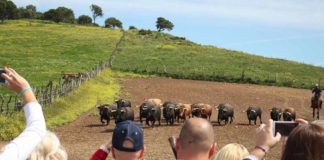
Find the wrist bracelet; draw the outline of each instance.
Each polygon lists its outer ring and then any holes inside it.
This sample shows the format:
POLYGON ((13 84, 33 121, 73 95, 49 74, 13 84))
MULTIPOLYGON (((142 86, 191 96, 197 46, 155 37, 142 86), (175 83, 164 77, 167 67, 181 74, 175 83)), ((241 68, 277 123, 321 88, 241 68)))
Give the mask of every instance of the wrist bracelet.
POLYGON ((26 91, 31 90, 33 89, 29 86, 27 87, 26 87, 20 90, 19 93, 21 95, 23 95, 26 91))

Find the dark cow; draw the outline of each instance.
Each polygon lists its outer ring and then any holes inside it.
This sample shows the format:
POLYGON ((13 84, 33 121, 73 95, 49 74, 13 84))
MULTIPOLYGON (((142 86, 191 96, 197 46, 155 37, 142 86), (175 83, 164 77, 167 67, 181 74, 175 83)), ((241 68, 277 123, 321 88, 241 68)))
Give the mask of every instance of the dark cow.
POLYGON ((178 107, 176 107, 176 103, 170 102, 165 102, 163 105, 163 117, 165 118, 167 125, 169 125, 167 124, 173 125, 174 122, 176 118, 175 111, 176 113, 175 109, 178 107))
POLYGON ((113 105, 108 104, 105 104, 101 105, 97 107, 99 111, 100 116, 100 120, 103 124, 105 122, 102 120, 106 120, 107 126, 109 123, 111 118, 115 118, 114 119, 116 118, 116 113, 117 107, 113 105))
POLYGON ((200 105, 198 104, 192 104, 191 107, 191 111, 192 117, 201 117, 201 112, 200 105))
POLYGON ((294 121, 296 117, 296 113, 294 108, 289 107, 285 109, 284 108, 283 115, 283 120, 286 121, 294 121))
POLYGON ((219 104, 216 109, 217 111, 218 109, 218 121, 219 125, 221 125, 221 121, 225 120, 225 126, 228 122, 230 118, 230 123, 234 122, 233 121, 234 115, 234 107, 229 104, 219 104))
POLYGON ((281 120, 282 110, 279 108, 273 107, 271 110, 270 115, 272 120, 275 121, 280 121, 281 120))
POLYGON ((147 120, 148 111, 149 113, 149 108, 152 108, 156 106, 154 103, 148 101, 144 102, 144 103, 140 105, 140 121, 142 124, 143 118, 146 118, 147 120))
POLYGON ((129 100, 119 99, 117 100, 115 100, 116 105, 117 103, 117 108, 126 107, 130 107, 131 109, 131 102, 129 100))
POLYGON ((254 121, 255 126, 256 124, 257 119, 259 116, 260 122, 261 125, 262 123, 262 111, 260 107, 249 107, 246 111, 249 122, 249 125, 251 125, 251 121, 254 121))
POLYGON ((210 121, 210 119, 212 112, 212 106, 211 106, 207 104, 201 103, 195 103, 197 104, 192 104, 191 107, 191 111, 192 117, 199 117, 207 119, 208 117, 210 121))
POLYGON ((134 111, 129 107, 120 107, 122 108, 118 108, 116 112, 116 117, 115 122, 116 124, 123 121, 128 120, 134 121, 134 111))
POLYGON ((146 121, 146 123, 147 125, 152 127, 153 128, 155 124, 156 121, 160 122, 159 123, 160 126, 161 124, 161 108, 157 106, 153 106, 155 107, 149 107, 148 110, 146 121), (151 126, 150 124, 151 121, 151 126))

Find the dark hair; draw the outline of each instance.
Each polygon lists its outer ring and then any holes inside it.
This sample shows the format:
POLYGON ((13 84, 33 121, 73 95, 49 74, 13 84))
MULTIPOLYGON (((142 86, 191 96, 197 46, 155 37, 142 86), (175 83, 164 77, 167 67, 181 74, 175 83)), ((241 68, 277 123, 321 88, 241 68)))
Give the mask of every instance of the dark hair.
POLYGON ((321 127, 315 124, 308 124, 306 125, 300 125, 294 129, 288 137, 285 148, 283 152, 281 160, 323 160, 324 158, 324 151, 323 153, 324 145, 324 128, 321 127))

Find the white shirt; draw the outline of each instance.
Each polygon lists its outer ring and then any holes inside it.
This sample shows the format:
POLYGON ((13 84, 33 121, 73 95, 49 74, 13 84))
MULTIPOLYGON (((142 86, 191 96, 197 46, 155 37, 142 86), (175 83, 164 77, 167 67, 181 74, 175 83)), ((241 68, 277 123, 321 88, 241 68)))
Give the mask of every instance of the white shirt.
POLYGON ((0 153, 0 160, 26 160, 37 145, 40 143, 46 132, 46 125, 41 106, 38 102, 30 102, 24 106, 24 109, 27 125, 24 131, 17 137, 4 147, 4 153, 0 153))

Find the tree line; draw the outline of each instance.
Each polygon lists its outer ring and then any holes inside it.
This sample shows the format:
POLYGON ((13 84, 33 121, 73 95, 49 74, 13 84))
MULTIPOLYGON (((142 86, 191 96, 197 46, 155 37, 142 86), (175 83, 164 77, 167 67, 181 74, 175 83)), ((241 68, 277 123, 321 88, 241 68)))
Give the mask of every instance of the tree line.
MULTIPOLYGON (((101 17, 104 15, 103 11, 101 7, 95 4, 90 5, 90 9, 92 13, 92 17, 85 15, 81 15, 77 18, 76 18, 72 9, 64 7, 59 7, 55 9, 50 9, 44 13, 38 12, 36 6, 31 4, 25 7, 21 7, 17 8, 13 1, 7 0, 0 0, 0 17, 1 23, 4 23, 4 20, 19 19, 33 19, 48 20, 53 21, 57 23, 63 22, 64 23, 68 23, 84 25, 88 25, 99 26, 96 22, 96 18, 101 17)), ((171 31, 174 26, 172 22, 162 17, 158 17, 156 23, 156 27, 158 32, 166 30, 171 31)), ((123 25, 121 21, 114 17, 110 17, 105 20, 105 27, 110 28, 116 28, 123 29, 123 25)), ((136 29, 136 26, 130 26, 129 29, 136 29)))

